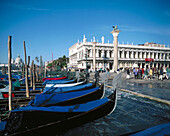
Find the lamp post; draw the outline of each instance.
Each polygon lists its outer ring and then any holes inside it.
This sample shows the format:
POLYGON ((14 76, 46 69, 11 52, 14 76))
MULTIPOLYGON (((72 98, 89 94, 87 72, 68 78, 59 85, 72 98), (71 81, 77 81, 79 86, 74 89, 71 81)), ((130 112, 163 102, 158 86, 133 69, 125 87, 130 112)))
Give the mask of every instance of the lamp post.
POLYGON ((88 49, 86 47, 85 51, 86 63, 86 82, 88 79, 88 70, 87 65, 87 61, 88 49))
POLYGON ((164 65, 166 68, 166 62, 167 56, 166 52, 164 52, 165 56, 164 57, 164 65))

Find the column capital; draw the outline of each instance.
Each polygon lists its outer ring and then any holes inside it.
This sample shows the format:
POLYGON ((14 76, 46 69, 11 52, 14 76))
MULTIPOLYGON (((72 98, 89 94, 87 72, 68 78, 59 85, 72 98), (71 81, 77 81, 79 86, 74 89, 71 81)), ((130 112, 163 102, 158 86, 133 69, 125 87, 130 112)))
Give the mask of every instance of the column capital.
POLYGON ((117 29, 112 31, 111 30, 110 34, 111 32, 114 37, 117 36, 118 36, 118 35, 120 31, 120 30, 117 29))
POLYGON ((98 43, 96 42, 92 42, 91 41, 92 45, 96 45, 98 43))

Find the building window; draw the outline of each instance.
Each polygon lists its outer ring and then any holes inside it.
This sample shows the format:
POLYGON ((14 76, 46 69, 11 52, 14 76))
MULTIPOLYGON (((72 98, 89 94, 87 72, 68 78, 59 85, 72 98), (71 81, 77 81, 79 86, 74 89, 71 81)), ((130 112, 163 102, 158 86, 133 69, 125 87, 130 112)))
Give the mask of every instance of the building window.
POLYGON ((109 54, 110 54, 110 58, 112 58, 112 51, 110 51, 109 54))
POLYGON ((149 54, 149 53, 147 51, 146 56, 147 59, 149 54))
POLYGON ((134 52, 133 57, 134 59, 136 55, 136 52, 134 52))
POLYGON ((144 60, 144 52, 142 52, 142 57, 144 60))
POLYGON ((129 52, 129 58, 131 58, 131 56, 132 52, 129 52))
POLYGON ((101 50, 99 50, 99 58, 101 58, 101 50))
POLYGON ((161 57, 162 60, 164 55, 164 54, 162 52, 161 57))
POLYGON ((154 59, 156 59, 156 53, 154 53, 154 59))
POLYGON ((120 51, 119 54, 120 58, 122 58, 122 51, 120 51))
POLYGON ((106 59, 107 55, 107 51, 104 51, 104 56, 106 59))
POLYGON ((124 55, 125 59, 126 57, 127 52, 125 50, 124 55))
POLYGON ((158 53, 158 59, 160 59, 160 53, 158 53))
POLYGON ((90 50, 88 50, 87 57, 90 57, 90 50))
POLYGON ((138 52, 138 60, 140 57, 140 52, 138 52))

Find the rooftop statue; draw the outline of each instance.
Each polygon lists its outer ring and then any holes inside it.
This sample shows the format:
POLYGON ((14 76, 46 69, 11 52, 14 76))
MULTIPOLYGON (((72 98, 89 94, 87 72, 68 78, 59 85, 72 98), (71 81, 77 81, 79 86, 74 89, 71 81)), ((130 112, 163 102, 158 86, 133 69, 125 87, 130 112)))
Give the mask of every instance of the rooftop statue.
POLYGON ((116 26, 112 26, 114 29, 115 30, 119 29, 118 28, 117 24, 116 26))

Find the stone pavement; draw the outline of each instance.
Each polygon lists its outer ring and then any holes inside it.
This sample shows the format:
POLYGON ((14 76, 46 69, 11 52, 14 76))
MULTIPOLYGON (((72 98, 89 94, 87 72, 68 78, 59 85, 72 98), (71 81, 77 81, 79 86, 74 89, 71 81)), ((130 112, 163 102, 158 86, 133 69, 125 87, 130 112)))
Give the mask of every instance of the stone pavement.
MULTIPOLYGON (((162 84, 166 83, 170 84, 170 79, 166 80, 168 79, 164 79, 163 81, 156 79, 158 78, 150 79, 135 79, 133 75, 129 76, 132 77, 130 79, 126 79, 126 74, 127 76, 126 72, 122 72, 121 74, 121 78, 123 82, 125 80, 129 82, 140 83, 164 83, 162 84)), ((109 80, 109 84, 113 78, 118 74, 116 73, 110 73, 109 80)), ((93 80, 94 78, 94 73, 90 73, 90 80, 93 80)), ((103 73, 100 73, 100 77, 99 79, 101 82, 101 74, 103 73)))

